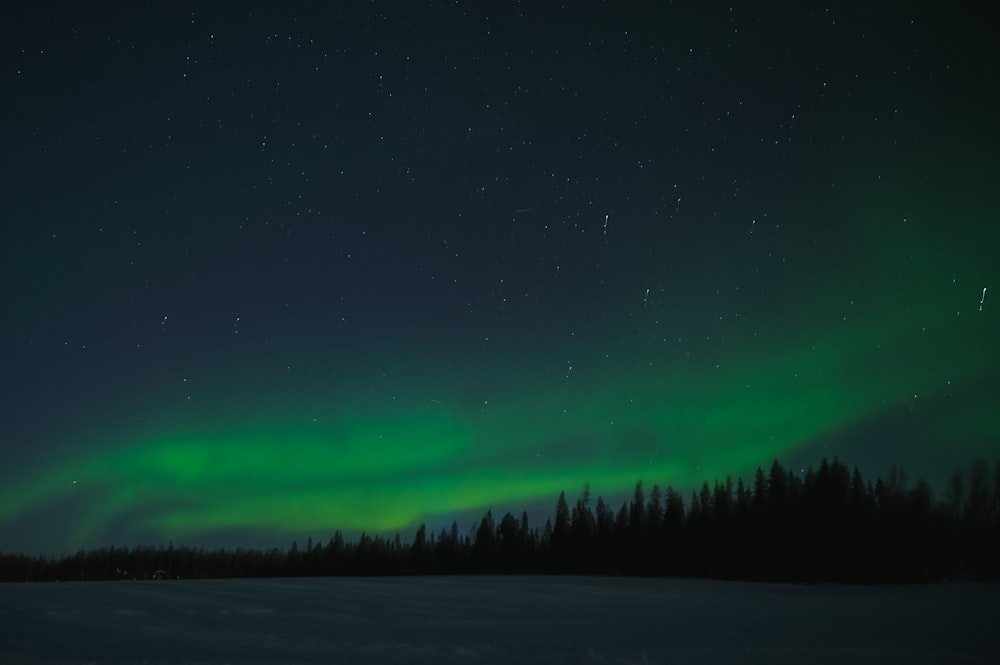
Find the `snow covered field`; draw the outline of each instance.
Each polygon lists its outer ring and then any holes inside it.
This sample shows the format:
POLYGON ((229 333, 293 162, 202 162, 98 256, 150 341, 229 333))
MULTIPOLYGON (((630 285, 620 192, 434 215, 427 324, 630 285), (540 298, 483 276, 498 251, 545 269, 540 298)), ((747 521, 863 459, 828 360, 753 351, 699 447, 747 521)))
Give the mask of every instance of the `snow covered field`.
POLYGON ((0 585, 0 663, 442 663, 880 663, 996 663, 999 656, 1000 583, 899 587, 808 587, 682 580, 556 577, 404 577, 89 583, 0 585))

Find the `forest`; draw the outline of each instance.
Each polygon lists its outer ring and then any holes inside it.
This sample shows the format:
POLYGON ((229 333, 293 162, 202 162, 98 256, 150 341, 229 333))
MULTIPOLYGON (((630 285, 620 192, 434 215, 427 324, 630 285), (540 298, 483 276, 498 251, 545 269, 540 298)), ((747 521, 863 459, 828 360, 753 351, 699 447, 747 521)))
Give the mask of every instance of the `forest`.
POLYGON ((688 577, 795 583, 917 583, 1000 578, 1000 460, 992 468, 981 458, 951 476, 939 500, 923 479, 910 484, 905 474, 894 469, 885 480, 866 481, 857 468, 824 459, 818 467, 796 475, 774 460, 767 472, 759 467, 748 485, 742 479, 707 482, 686 497, 672 488, 647 487, 638 481, 631 498, 616 509, 585 487, 571 506, 563 492, 556 501, 554 515, 541 527, 529 525, 528 514, 495 516, 489 511, 465 533, 455 523, 437 533, 421 524, 411 540, 364 533, 349 542, 338 529, 326 542, 312 540, 283 549, 207 549, 169 545, 93 549, 58 558, 0 552, 0 582, 141 579, 236 578, 306 576, 484 574, 553 574, 688 577))

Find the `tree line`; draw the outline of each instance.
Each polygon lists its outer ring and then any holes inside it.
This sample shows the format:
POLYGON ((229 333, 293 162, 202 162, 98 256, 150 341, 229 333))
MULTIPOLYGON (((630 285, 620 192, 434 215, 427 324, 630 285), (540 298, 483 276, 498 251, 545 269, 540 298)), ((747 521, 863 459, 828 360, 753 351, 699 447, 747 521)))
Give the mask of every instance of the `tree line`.
POLYGON ((508 512, 497 520, 490 509, 466 534, 455 523, 436 534, 421 524, 412 540, 362 533, 357 540, 347 541, 339 530, 326 542, 293 543, 289 549, 205 549, 169 546, 95 549, 60 558, 0 553, 0 581, 92 580, 430 574, 559 574, 669 576, 758 581, 821 583, 897 583, 1000 579, 1000 460, 991 471, 983 459, 952 475, 940 500, 935 500, 930 485, 921 479, 910 485, 905 474, 896 470, 872 483, 837 460, 823 460, 819 467, 795 475, 775 460, 767 472, 758 468, 750 484, 726 478, 684 496, 672 488, 645 487, 641 480, 617 510, 585 487, 572 506, 561 492, 552 517, 540 528, 530 526, 526 511, 519 518, 508 512))

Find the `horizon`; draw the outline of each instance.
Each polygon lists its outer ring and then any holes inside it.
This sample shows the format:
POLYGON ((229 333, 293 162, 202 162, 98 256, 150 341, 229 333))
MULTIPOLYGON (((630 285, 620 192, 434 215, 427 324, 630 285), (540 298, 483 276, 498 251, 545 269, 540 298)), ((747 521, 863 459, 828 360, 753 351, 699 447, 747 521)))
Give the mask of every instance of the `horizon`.
MULTIPOLYGON (((109 549, 180 548, 209 551, 218 550, 232 551, 249 550, 264 552, 275 550, 286 553, 296 546, 303 550, 309 541, 316 547, 326 547, 339 534, 348 544, 356 544, 362 536, 383 538, 386 542, 398 539, 406 547, 412 546, 415 533, 423 527, 429 539, 434 539, 457 525, 459 537, 475 540, 481 522, 489 512, 498 524, 503 516, 510 515, 520 520, 523 514, 527 516, 530 529, 540 535, 546 525, 550 526, 557 513, 558 495, 545 505, 539 501, 535 507, 488 506, 479 512, 468 510, 464 515, 445 521, 427 520, 397 529, 345 529, 334 527, 328 532, 311 532, 295 533, 275 531, 273 539, 268 540, 267 535, 258 532, 251 539, 239 540, 238 533, 203 533, 193 540, 161 542, 131 542, 105 543, 58 552, 34 551, 0 548, 0 555, 39 557, 50 560, 70 557, 81 552, 91 552, 109 549)), ((796 477, 800 482, 818 471, 823 464, 840 465, 851 474, 856 470, 861 474, 867 488, 873 489, 878 482, 897 483, 899 491, 912 492, 921 483, 929 490, 933 508, 949 508, 948 487, 936 488, 924 478, 910 475, 907 470, 894 465, 886 475, 868 476, 858 467, 835 457, 831 459, 824 458, 816 465, 797 469, 781 465, 780 460, 773 460, 790 476, 796 477)), ((730 480, 733 493, 729 497, 733 502, 739 482, 752 498, 754 476, 709 479, 687 489, 637 480, 647 498, 655 486, 663 498, 668 490, 672 490, 680 497, 686 515, 690 515, 692 496, 700 493, 705 484, 713 490, 730 480)), ((634 497, 635 485, 627 492, 612 497, 595 490, 586 482, 577 495, 559 490, 571 506, 587 492, 589 509, 593 511, 598 501, 603 501, 612 514, 629 507, 634 497)), ((971 470, 978 461, 986 464, 988 484, 991 460, 976 458, 949 474, 949 483, 959 477, 963 493, 968 491, 971 470)), ((992 484, 1000 483, 1000 460, 995 460, 992 484)), ((996 496, 1000 496, 1000 484, 988 489, 996 496)), ((756 467, 767 475, 771 469, 769 465, 756 467)))

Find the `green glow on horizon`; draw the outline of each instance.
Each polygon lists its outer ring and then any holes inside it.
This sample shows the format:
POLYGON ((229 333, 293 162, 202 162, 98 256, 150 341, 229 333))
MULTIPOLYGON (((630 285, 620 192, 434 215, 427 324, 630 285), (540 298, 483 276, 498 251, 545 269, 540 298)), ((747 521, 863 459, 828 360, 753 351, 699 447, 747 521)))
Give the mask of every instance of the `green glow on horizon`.
MULTIPOLYGON (((322 533, 336 529, 388 531, 407 528, 440 515, 510 503, 552 499, 561 490, 574 491, 588 481, 597 493, 625 492, 638 480, 683 488, 779 457, 823 435, 898 407, 914 394, 939 389, 946 377, 957 385, 986 375, 1000 364, 972 352, 957 354, 914 329, 909 316, 872 318, 867 325, 833 325, 825 336, 745 358, 723 359, 717 371, 679 372, 672 381, 648 371, 616 376, 610 372, 562 389, 523 390, 508 402, 468 413, 442 404, 406 413, 337 414, 334 425, 297 426, 268 421, 256 426, 235 421, 227 434, 221 418, 211 433, 177 431, 91 451, 53 467, 4 492, 0 523, 86 488, 98 497, 77 529, 76 539, 93 543, 115 519, 132 514, 139 531, 160 534, 166 541, 235 527, 322 533)), ((924 318, 932 328, 976 326, 974 319, 924 318)))
MULTIPOLYGON (((930 229, 906 222, 906 252, 895 251, 900 222, 882 223, 889 215, 870 213, 865 248, 873 258, 857 275, 838 274, 823 280, 826 290, 795 284, 774 300, 794 302, 794 311, 777 311, 750 333, 688 359, 678 355, 668 343, 644 342, 624 355, 619 364, 590 368, 582 361, 564 381, 543 376, 526 361, 507 359, 524 376, 522 384, 508 378, 488 404, 474 404, 456 388, 448 392, 448 373, 434 377, 434 391, 391 405, 355 395, 346 401, 319 394, 305 403, 268 405, 254 411, 244 405, 238 385, 197 421, 172 423, 173 410, 152 414, 159 424, 71 447, 73 452, 0 489, 0 524, 41 514, 52 505, 86 496, 86 516, 76 527, 76 542, 99 545, 112 524, 126 520, 134 532, 172 541, 235 528, 323 534, 334 529, 392 531, 461 512, 554 499, 561 489, 572 494, 588 482, 596 494, 627 493, 637 480, 684 489, 780 458, 823 437, 899 411, 916 397, 970 389, 1000 371, 1000 355, 993 352, 1000 292, 978 312, 978 289, 999 275, 983 258, 988 242, 966 254, 954 237, 942 245, 930 229), (830 292, 839 282, 849 285, 842 294, 830 292)), ((1000 432, 998 409, 988 401, 953 405, 937 420, 941 435, 996 437, 1000 432)), ((490 367, 483 367, 482 383, 490 382, 490 367)))

